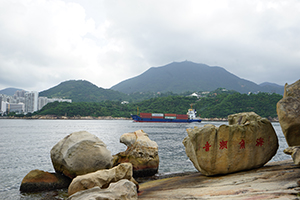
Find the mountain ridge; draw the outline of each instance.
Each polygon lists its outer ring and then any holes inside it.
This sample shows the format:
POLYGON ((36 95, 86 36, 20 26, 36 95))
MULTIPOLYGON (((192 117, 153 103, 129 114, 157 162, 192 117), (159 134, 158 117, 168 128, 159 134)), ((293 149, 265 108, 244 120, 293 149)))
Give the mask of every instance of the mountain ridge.
MULTIPOLYGON (((264 92, 275 93, 283 95, 284 86, 280 86, 274 83, 265 82, 258 85, 256 83, 243 79, 242 79, 223 68, 218 66, 210 66, 203 64, 199 64, 188 61, 176 62, 170 63, 164 66, 150 68, 143 73, 135 77, 122 81, 109 89, 105 89, 97 86, 96 85, 85 80, 70 80, 62 82, 52 88, 39 92, 39 96, 45 96, 51 98, 63 98, 72 99, 73 102, 95 102, 108 100, 125 101, 139 101, 155 97, 161 93, 167 94, 174 93, 179 93, 181 94, 189 92, 209 91, 213 91, 218 88, 224 88, 230 90, 234 90, 241 93, 257 92, 259 91, 264 92), (231 79, 228 83, 227 79, 231 79), (196 84, 193 80, 197 80, 196 84), (127 95, 129 94, 136 94, 134 95, 127 95)), ((20 89, 15 89, 15 91, 20 89)))
POLYGON ((181 93, 187 91, 212 91, 218 88, 224 88, 242 93, 255 92, 274 92, 279 94, 283 94, 283 87, 270 84, 261 86, 253 82, 239 77, 218 66, 210 66, 203 64, 194 63, 189 61, 185 61, 181 62, 173 62, 164 66, 156 67, 152 67, 138 76, 125 80, 111 87, 110 89, 128 94, 136 92, 170 92, 181 93))
POLYGON ((8 87, 10 88, 7 88, 0 90, 0 94, 5 94, 6 95, 13 96, 17 90, 22 91, 23 89, 8 87))

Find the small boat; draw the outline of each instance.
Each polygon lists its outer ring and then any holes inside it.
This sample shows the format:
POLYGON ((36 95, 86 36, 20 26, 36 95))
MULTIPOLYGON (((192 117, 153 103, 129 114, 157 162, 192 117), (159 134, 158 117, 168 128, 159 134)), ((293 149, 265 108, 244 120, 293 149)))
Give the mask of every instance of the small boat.
POLYGON ((197 122, 201 122, 201 119, 197 118, 196 115, 197 111, 196 110, 191 108, 190 110, 189 108, 187 114, 175 114, 165 113, 167 114, 161 113, 140 113, 140 117, 139 115, 131 115, 132 119, 136 122, 158 122, 177 123, 186 123, 197 122))

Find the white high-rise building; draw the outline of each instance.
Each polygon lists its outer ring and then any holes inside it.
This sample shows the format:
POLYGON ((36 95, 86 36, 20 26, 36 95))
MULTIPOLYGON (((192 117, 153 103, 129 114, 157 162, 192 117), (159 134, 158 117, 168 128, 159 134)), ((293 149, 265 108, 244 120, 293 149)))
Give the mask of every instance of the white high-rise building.
POLYGON ((39 109, 38 107, 39 110, 43 108, 48 102, 48 98, 46 97, 39 97, 38 100, 38 105, 39 109))
POLYGON ((36 111, 38 111, 38 92, 34 91, 35 92, 26 92, 25 95, 25 113, 32 113, 36 111))
POLYGON ((6 109, 10 112, 14 112, 18 114, 19 114, 23 113, 25 108, 25 104, 23 103, 12 103, 8 104, 8 109, 6 109))
POLYGON ((38 97, 38 110, 41 110, 46 104, 51 103, 56 101, 61 102, 67 102, 72 103, 72 100, 70 99, 53 98, 42 97, 38 97))
POLYGON ((4 101, 2 101, 0 102, 1 104, 1 110, 0 111, 1 115, 2 115, 7 112, 7 108, 9 103, 4 101))

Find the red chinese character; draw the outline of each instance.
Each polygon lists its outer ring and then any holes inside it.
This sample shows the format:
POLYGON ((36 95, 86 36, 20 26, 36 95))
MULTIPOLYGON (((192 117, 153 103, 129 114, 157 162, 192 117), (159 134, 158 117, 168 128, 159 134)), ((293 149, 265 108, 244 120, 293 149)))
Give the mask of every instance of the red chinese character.
POLYGON ((208 140, 203 148, 204 149, 206 150, 204 151, 209 151, 209 149, 211 146, 210 144, 209 146, 208 140))
POLYGON ((264 139, 261 137, 257 139, 256 142, 256 146, 262 146, 264 142, 264 139))
POLYGON ((224 141, 223 139, 220 143, 220 145, 219 149, 223 149, 226 148, 227 150, 227 142, 229 141, 224 141))
POLYGON ((244 149, 245 147, 245 140, 244 142, 243 138, 239 144, 240 144, 240 149, 244 149))

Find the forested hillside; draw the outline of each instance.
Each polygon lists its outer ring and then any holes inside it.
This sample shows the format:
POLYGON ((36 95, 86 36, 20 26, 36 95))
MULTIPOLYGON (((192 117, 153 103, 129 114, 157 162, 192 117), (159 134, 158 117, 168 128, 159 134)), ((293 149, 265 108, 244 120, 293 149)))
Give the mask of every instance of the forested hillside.
POLYGON ((242 112, 254 112, 263 117, 272 117, 272 118, 277 116, 276 109, 276 105, 279 100, 283 98, 281 95, 273 93, 273 94, 264 93, 252 94, 249 95, 245 94, 235 93, 230 95, 226 94, 220 94, 215 97, 211 98, 201 98, 195 105, 202 117, 225 117, 231 114, 242 112))
POLYGON ((95 85, 87 81, 83 80, 71 80, 69 81, 65 81, 54 87, 39 93, 39 96, 43 96, 51 98, 59 98, 72 99, 73 102, 95 102, 107 100, 116 100, 123 99, 126 95, 120 92, 105 89, 98 87, 95 85))
MULTIPOLYGON (((74 102, 99 102, 107 100, 116 101, 120 101, 139 102, 148 99, 156 97, 171 96, 178 95, 171 92, 162 93, 148 92, 136 92, 129 95, 124 93, 108 89, 104 89, 93 84, 85 80, 71 80, 60 83, 60 84, 49 89, 43 91, 39 93, 39 96, 42 96, 50 98, 57 98, 70 99, 74 102)), ((183 94, 191 94, 191 92, 186 92, 183 94)))
POLYGON ((41 115, 71 116, 69 117, 78 116, 92 116, 96 117, 101 116, 124 117, 130 117, 130 114, 136 114, 138 107, 140 112, 170 113, 185 114, 192 103, 193 107, 197 109, 202 118, 212 118, 216 117, 221 118, 225 118, 230 114, 242 112, 248 112, 252 111, 263 117, 277 117, 276 108, 276 104, 282 97, 281 95, 264 93, 245 95, 247 94, 233 93, 212 93, 206 97, 200 98, 194 97, 172 96, 154 98, 137 103, 122 104, 118 101, 108 101, 88 103, 89 102, 61 103, 56 102, 48 104, 41 110, 34 114, 41 115))

